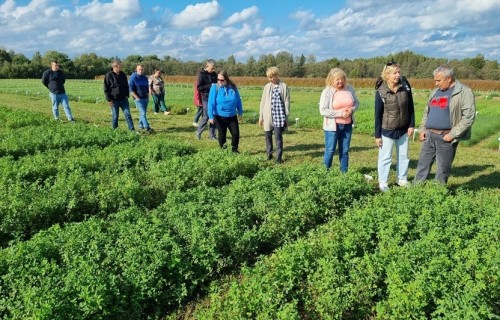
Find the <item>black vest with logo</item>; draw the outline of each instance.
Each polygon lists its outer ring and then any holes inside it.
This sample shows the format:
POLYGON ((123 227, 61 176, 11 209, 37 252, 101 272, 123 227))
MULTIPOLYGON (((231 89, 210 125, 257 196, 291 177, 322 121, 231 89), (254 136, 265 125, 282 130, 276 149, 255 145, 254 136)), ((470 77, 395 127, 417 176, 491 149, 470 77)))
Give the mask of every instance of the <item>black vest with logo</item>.
POLYGON ((402 80, 396 93, 392 92, 387 86, 384 81, 377 90, 381 97, 384 103, 384 110, 382 118, 382 128, 388 130, 394 130, 408 127, 410 121, 409 108, 409 95, 411 95, 411 87, 406 83, 408 82, 402 80))

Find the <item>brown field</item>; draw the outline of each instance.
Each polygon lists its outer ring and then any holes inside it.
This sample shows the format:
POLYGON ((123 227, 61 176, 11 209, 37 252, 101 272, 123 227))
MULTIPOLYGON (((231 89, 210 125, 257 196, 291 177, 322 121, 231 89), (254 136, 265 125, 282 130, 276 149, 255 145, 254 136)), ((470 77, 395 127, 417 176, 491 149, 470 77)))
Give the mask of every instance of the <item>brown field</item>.
MULTIPOLYGON (((479 91, 500 91, 500 81, 488 80, 466 80, 458 79, 463 83, 471 87, 471 89, 479 91)), ((297 87, 323 87, 325 84, 325 79, 321 78, 282 78, 282 80, 290 86, 297 87)), ((231 77, 238 85, 249 86, 263 86, 269 81, 264 77, 231 77)), ((427 79, 408 79, 414 89, 430 89, 434 87, 434 80, 429 78, 427 79)), ((368 78, 347 79, 355 88, 373 88, 376 79, 368 78)), ((192 83, 196 80, 196 76, 166 76, 166 81, 172 83, 192 83)))

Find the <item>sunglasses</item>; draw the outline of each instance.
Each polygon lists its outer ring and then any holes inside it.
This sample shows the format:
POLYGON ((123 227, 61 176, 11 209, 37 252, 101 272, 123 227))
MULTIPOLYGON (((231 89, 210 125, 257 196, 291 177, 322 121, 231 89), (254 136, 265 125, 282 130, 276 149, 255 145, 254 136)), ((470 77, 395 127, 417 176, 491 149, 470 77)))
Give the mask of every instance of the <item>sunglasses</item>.
POLYGON ((386 66, 391 66, 397 64, 397 62, 393 61, 389 61, 391 62, 386 63, 386 66))
POLYGON ((224 79, 217 79, 218 82, 223 82, 226 80, 224 79))

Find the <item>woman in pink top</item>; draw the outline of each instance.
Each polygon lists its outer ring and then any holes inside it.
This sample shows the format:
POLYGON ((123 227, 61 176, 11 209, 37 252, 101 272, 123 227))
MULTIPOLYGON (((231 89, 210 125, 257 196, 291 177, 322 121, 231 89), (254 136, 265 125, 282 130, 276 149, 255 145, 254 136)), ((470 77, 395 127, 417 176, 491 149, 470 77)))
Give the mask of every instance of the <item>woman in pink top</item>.
POLYGON ((320 113, 324 118, 323 127, 325 138, 325 144, 324 163, 327 169, 331 168, 333 157, 338 143, 340 168, 341 172, 347 172, 349 156, 348 154, 352 132, 353 122, 353 114, 359 106, 359 102, 352 87, 346 83, 346 74, 341 68, 332 68, 325 81, 326 87, 322 92, 319 105, 320 113))

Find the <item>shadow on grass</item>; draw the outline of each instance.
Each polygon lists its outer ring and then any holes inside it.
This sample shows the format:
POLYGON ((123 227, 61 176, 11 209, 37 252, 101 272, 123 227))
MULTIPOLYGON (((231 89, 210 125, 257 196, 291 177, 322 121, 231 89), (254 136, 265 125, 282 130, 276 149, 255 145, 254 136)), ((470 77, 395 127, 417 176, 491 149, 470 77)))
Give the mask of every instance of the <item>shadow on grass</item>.
MULTIPOLYGON (((493 189, 500 188, 500 171, 493 171, 495 172, 485 173, 480 175, 460 186, 470 190, 479 190, 484 188, 489 189, 493 189)), ((466 177, 471 175, 476 172, 485 171, 493 167, 493 165, 467 165, 453 168, 452 169, 452 175, 459 177, 466 177)))

